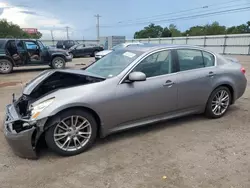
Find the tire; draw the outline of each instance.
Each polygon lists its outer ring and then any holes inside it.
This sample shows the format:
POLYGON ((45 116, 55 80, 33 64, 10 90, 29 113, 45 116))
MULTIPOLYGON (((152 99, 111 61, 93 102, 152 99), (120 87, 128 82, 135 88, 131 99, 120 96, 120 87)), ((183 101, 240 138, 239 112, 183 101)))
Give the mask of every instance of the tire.
POLYGON ((49 148, 50 149, 54 152, 62 156, 71 156, 79 154, 85 151, 92 146, 96 138, 97 134, 97 123, 93 115, 86 111, 76 109, 72 109, 61 113, 57 115, 53 118, 58 118, 60 119, 60 123, 52 125, 47 125, 50 127, 45 133, 45 140, 49 148), (82 129, 79 130, 79 135, 80 133, 83 135, 81 136, 77 135, 76 137, 73 132, 76 131, 78 126, 83 123, 86 119, 87 123, 84 124, 82 126, 82 129), (74 122, 75 124, 77 118, 75 117, 78 117, 78 122, 75 130, 73 126, 69 126, 72 120, 71 119, 72 115, 74 118, 74 122), (66 128, 66 126, 61 122, 63 121, 68 125, 70 129, 70 131, 66 131, 61 128, 66 128), (87 125, 88 122, 89 123, 89 127, 83 128, 83 127, 87 125), (65 134, 57 136, 54 134, 65 134), (92 134, 82 134, 83 133, 87 133, 87 132, 92 134), (77 137, 78 141, 74 138, 77 137), (69 142, 66 142, 68 138, 69 142), (80 142, 82 142, 82 145, 80 145, 80 142), (67 134, 67 136, 64 135, 67 134), (57 132, 60 131, 62 132, 57 132))
POLYGON ((227 111, 231 103, 232 97, 232 95, 230 91, 227 87, 222 86, 217 88, 216 88, 211 94, 207 102, 206 108, 205 111, 205 115, 209 118, 219 118, 223 116, 227 111), (221 96, 222 92, 224 92, 224 96, 222 96, 223 101, 218 101, 216 103, 216 98, 219 100, 218 97, 219 96, 221 96), (221 111, 221 113, 217 113, 219 112, 220 109, 221 111), (226 99, 226 95, 228 96, 226 99), (217 105, 217 109, 216 107, 217 105))
POLYGON ((64 58, 60 57, 54 57, 52 60, 51 67, 54 69, 64 69, 65 67, 66 62, 65 62, 64 58))
POLYGON ((13 70, 13 66, 12 62, 6 59, 0 59, 0 73, 3 74, 8 74, 12 72, 13 70))
POLYGON ((97 50, 95 51, 91 54, 91 57, 95 57, 95 54, 99 52, 97 50))

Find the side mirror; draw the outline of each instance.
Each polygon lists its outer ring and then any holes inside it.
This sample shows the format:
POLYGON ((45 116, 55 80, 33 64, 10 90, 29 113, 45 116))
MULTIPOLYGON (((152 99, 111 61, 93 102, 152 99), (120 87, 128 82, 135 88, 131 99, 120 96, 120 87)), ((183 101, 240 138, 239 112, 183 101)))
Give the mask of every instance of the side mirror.
POLYGON ((129 81, 133 82, 140 81, 145 81, 146 79, 146 75, 144 73, 140 72, 133 72, 129 74, 129 81))

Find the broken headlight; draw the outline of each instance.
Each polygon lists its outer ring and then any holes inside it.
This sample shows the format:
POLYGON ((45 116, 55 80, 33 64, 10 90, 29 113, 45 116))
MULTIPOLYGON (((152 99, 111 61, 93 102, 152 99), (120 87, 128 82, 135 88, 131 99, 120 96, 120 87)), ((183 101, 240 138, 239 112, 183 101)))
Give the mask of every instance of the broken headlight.
POLYGON ((55 98, 51 98, 51 99, 46 100, 36 105, 30 105, 29 110, 30 112, 31 110, 31 119, 34 120, 39 116, 41 112, 53 102, 55 98))

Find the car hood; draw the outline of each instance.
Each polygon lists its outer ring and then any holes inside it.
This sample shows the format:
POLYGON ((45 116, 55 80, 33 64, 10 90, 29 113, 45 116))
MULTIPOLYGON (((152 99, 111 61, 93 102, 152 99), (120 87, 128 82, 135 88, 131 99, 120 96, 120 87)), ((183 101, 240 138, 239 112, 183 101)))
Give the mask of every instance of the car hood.
MULTIPOLYGON (((82 76, 80 77, 84 76, 94 78, 91 80, 90 78, 90 81, 94 82, 93 79, 100 80, 105 80, 105 78, 88 72, 84 70, 73 70, 67 69, 69 70, 50 70, 44 71, 41 73, 36 77, 26 84, 26 85, 23 90, 23 94, 25 95, 29 95, 36 89, 40 86, 41 86, 44 81, 48 78, 56 74, 60 74, 61 78, 62 76, 63 78, 65 73, 65 76, 69 76, 70 74, 75 75, 82 76)), ((75 85, 71 84, 73 85, 69 85, 68 87, 74 87, 75 85)), ((83 82, 82 85, 87 84, 86 82, 83 82)), ((53 88, 56 89, 60 89, 58 88, 53 88)))
POLYGON ((52 48, 48 49, 49 52, 54 53, 65 53, 68 51, 61 49, 55 48, 52 48))
POLYGON ((105 50, 101 51, 95 54, 98 56, 104 56, 112 52, 112 50, 105 50))

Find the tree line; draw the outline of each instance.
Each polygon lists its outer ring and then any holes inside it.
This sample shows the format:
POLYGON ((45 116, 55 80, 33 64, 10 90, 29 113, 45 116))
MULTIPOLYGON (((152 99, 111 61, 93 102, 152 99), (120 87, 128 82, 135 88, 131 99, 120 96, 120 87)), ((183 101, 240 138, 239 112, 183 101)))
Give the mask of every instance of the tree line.
POLYGON ((30 34, 24 31, 17 25, 10 22, 6 22, 8 21, 4 19, 1 19, 0 22, 0 38, 25 38, 36 39, 40 39, 42 37, 42 33, 38 32, 35 34, 30 34))
POLYGON ((230 34, 237 34, 250 33, 250 22, 249 20, 246 24, 242 24, 237 26, 228 27, 221 25, 217 22, 213 22, 212 24, 201 25, 194 26, 183 32, 182 32, 178 29, 176 25, 172 24, 169 25, 169 27, 163 27, 159 25, 156 25, 152 23, 142 29, 142 30, 135 32, 134 37, 135 39, 140 38, 149 38, 170 37, 191 36, 204 36, 209 35, 230 34))

